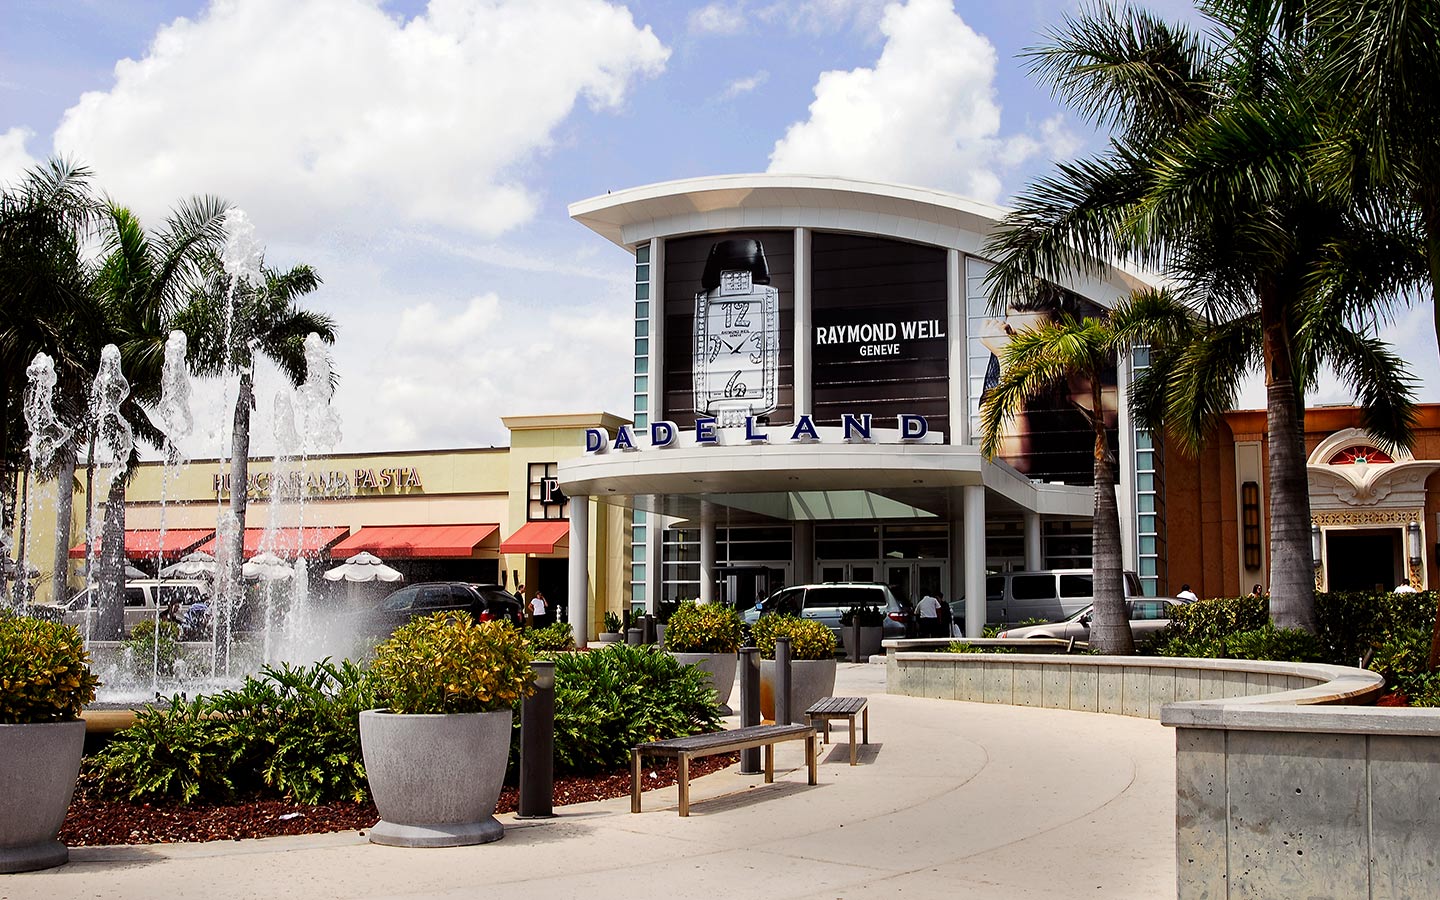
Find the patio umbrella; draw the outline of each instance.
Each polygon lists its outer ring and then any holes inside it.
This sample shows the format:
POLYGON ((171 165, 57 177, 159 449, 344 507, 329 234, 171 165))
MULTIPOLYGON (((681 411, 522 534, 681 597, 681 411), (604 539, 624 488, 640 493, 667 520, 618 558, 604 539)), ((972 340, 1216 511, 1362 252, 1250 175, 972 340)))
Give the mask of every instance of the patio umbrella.
POLYGON ((142 570, 130 564, 126 564, 125 569, 125 577, 127 580, 142 579, 148 579, 150 576, 142 570))
POLYGON ((160 577, 196 577, 202 575, 211 576, 215 574, 217 567, 215 558, 209 553, 202 551, 195 551, 184 556, 177 562, 160 570, 160 577))
POLYGON ((247 579, 256 579, 264 581, 273 581, 288 580, 293 578, 294 572, 290 564, 272 553, 266 552, 257 555, 244 563, 242 568, 243 576, 247 579))
POLYGON ((345 563, 325 572, 322 576, 329 581, 370 582, 376 581, 395 582, 403 580, 403 575, 398 571, 384 564, 381 560, 365 551, 348 558, 345 563))

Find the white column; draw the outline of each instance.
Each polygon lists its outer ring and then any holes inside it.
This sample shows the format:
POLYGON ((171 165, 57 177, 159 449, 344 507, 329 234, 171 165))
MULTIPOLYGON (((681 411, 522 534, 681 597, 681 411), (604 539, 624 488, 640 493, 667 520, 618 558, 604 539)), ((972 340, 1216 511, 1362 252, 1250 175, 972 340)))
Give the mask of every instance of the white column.
POLYGON ((1044 568, 1042 541, 1041 516, 1036 512, 1026 511, 1024 515, 1024 546, 1025 568, 1030 571, 1036 571, 1044 568))
POLYGON ((569 504, 568 614, 576 646, 582 648, 587 646, 591 625, 591 600, 589 592, 589 551, 590 497, 582 496, 571 496, 569 504))
POLYGON ((985 565, 986 558, 985 525, 985 487, 981 485, 966 485, 963 489, 963 562, 965 574, 966 622, 966 637, 981 638, 986 622, 985 565))
POLYGON ((811 232, 805 228, 796 228, 794 234, 794 299, 793 322, 794 327, 792 356, 793 362, 792 375, 794 416, 813 413, 811 342, 812 317, 811 274, 811 232))
POLYGON ((968 360, 966 334, 966 310, 962 256, 958 250, 947 250, 947 334, 948 354, 950 433, 947 437, 950 445, 963 445, 969 443, 968 360))
POLYGON ((702 504, 700 520, 700 580, 699 603, 707 604, 714 601, 716 577, 716 527, 714 509, 707 504, 702 504))

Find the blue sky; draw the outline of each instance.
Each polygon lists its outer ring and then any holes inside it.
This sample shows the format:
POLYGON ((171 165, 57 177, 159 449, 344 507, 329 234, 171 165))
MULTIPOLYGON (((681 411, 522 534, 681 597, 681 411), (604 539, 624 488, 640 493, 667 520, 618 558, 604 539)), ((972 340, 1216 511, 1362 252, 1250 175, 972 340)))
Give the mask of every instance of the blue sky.
MULTIPOLYGON (((870 2, 866 0, 732 0, 704 3, 507 0, 375 3, 364 0, 72 0, 3 0, 5 27, 0 33, 0 182, 56 151, 72 155, 95 168, 97 184, 156 228, 173 202, 193 193, 217 193, 248 212, 273 264, 311 263, 327 281, 308 303, 337 317, 341 334, 335 350, 345 451, 481 445, 506 441, 500 415, 601 409, 628 412, 628 262, 621 252, 567 218, 566 204, 611 190, 690 176, 775 170, 838 173, 938 187, 1000 203, 1058 159, 1088 151, 1101 139, 1028 78, 1017 54, 1078 6, 1063 0, 870 2)), ((1427 378, 1426 399, 1435 399, 1436 350, 1428 306, 1402 311, 1387 332, 1427 378)), ((219 452, 225 385, 202 385, 195 454, 219 452)), ((278 379, 261 376, 259 450, 278 379)), ((1164 0, 1149 7, 1172 16, 1194 17, 1187 2, 1164 0)), ((1326 383, 1317 401, 1345 401, 1340 385, 1326 383)), ((1245 394, 1248 405, 1264 402, 1257 384, 1245 394)))

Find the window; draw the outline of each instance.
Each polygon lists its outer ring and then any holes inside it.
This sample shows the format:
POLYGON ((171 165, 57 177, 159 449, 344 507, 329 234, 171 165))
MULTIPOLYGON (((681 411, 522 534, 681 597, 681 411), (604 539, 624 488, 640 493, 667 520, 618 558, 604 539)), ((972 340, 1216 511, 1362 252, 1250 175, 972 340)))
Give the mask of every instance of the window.
POLYGON ((130 607, 140 607, 146 605, 146 597, 143 588, 135 587, 127 587, 124 592, 124 605, 130 607))
POLYGON ((1021 574, 1012 576, 1011 589, 1013 598, 1018 601, 1027 600, 1038 600, 1055 599, 1056 581, 1054 574, 1034 575, 1027 575, 1021 574))
POLYGON ((1259 570, 1261 566, 1261 543, 1260 496, 1258 482, 1247 481, 1242 484, 1242 524, 1244 565, 1247 570, 1259 570))
POLYGON ((1065 598, 1088 598, 1093 596, 1093 581, 1091 575, 1063 574, 1059 576, 1060 597, 1065 598))
POLYGON ((809 609, 820 608, 853 607, 869 605, 876 606, 885 606, 883 592, 872 589, 862 588, 827 587, 810 589, 805 596, 805 608, 809 609))
POLYGON ((527 517, 529 521, 550 520, 564 520, 568 518, 568 499, 558 487, 558 463, 530 463, 528 469, 528 504, 527 517))
POLYGON ((413 587, 400 590, 393 594, 383 602, 382 609, 389 611, 401 611, 410 609, 421 589, 413 587))
POLYGON ((986 596, 987 602, 999 602, 1003 600, 1004 578, 993 576, 986 579, 986 596))
POLYGON ((1130 602, 1130 617, 1132 621, 1149 621, 1160 620, 1168 618, 1168 604, 1155 600, 1138 600, 1130 602))

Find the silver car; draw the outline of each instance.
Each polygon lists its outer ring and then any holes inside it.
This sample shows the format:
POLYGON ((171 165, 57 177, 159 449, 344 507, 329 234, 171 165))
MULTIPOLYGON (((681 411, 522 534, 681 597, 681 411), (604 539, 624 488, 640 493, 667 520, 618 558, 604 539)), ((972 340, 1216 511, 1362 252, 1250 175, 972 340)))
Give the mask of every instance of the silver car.
POLYGON ((866 606, 878 608, 884 617, 882 624, 884 639, 905 637, 910 614, 886 584, 856 582, 852 583, 828 583, 792 586, 776 592, 743 613, 744 622, 753 625, 761 615, 776 613, 820 621, 832 630, 840 641, 840 618, 847 610, 866 606))
MULTIPOLYGON (((1137 643, 1147 643, 1152 640, 1157 632, 1169 624, 1173 606, 1186 605, 1189 601, 1171 597, 1132 598, 1126 601, 1133 636, 1137 643)), ((1058 622, 1011 628, 1001 632, 996 636, 1002 638, 1056 638, 1064 640, 1088 641, 1090 625, 1093 614, 1093 605, 1088 605, 1081 610, 1058 622)))

